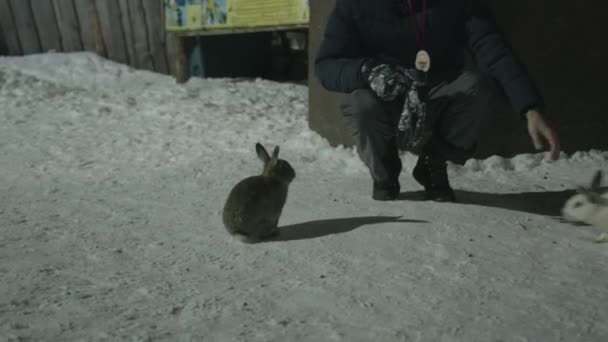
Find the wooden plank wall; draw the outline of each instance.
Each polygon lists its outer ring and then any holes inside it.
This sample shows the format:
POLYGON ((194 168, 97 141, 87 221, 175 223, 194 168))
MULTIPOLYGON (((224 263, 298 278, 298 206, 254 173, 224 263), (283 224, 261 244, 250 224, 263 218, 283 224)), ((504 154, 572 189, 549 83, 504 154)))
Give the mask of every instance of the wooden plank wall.
POLYGON ((31 8, 30 4, 30 0, 10 0, 9 3, 19 39, 20 41, 23 54, 28 54, 40 52, 41 48, 38 32, 31 8))
POLYGON ((168 73, 168 67, 165 43, 165 35, 163 16, 160 10, 161 8, 158 0, 142 0, 147 23, 149 47, 152 57, 155 69, 162 73, 168 73))
MULTIPOLYGON (((80 21, 76 12, 73 0, 53 0, 56 15, 55 18, 59 27, 61 34, 63 49, 63 51, 69 52, 76 51, 82 51, 83 47, 79 26, 80 26, 80 21)), ((32 7, 39 6, 40 1, 32 1, 32 7)), ((41 24, 39 27, 39 32, 45 29, 41 24)))
POLYGON ((0 53, 11 55, 25 55, 52 51, 59 52, 89 51, 117 62, 129 65, 135 68, 175 75, 177 71, 176 66, 179 60, 177 42, 164 28, 164 0, 0 0, 0 53))

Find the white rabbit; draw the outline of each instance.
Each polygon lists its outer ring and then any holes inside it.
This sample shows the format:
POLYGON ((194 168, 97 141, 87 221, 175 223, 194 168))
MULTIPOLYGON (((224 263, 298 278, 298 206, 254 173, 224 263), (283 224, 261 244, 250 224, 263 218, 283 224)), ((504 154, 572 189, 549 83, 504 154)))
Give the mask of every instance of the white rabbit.
POLYGON ((562 209, 562 217, 567 221, 572 222, 585 223, 606 231, 596 238, 595 242, 599 243, 608 242, 608 192, 600 193, 600 186, 602 178, 602 171, 597 171, 593 178, 589 189, 578 186, 577 193, 566 201, 562 209))

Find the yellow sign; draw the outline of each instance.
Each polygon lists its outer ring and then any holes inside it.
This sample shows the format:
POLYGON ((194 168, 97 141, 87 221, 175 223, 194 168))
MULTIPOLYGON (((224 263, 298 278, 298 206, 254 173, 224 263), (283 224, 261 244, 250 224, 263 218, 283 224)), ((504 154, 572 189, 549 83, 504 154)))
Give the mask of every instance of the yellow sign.
POLYGON ((194 30, 209 29, 244 28, 300 24, 309 24, 309 0, 165 0, 166 30, 171 31, 194 30))

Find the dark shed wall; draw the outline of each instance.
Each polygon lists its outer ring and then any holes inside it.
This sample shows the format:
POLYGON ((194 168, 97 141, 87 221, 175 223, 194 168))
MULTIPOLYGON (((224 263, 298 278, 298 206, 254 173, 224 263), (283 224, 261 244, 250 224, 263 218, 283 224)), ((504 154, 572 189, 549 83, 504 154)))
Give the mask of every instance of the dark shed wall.
POLYGON ((309 82, 309 127, 328 139, 333 145, 342 145, 352 146, 352 140, 343 127, 340 114, 338 108, 341 95, 324 90, 314 75, 314 58, 320 45, 328 14, 330 13, 335 3, 335 0, 311 0, 310 6, 309 47, 308 51, 309 55, 309 82))
MULTIPOLYGON (((608 55, 605 42, 608 35, 608 25, 605 21, 605 15, 608 11, 608 1, 587 1, 555 0, 551 1, 489 0, 488 4, 495 14, 500 27, 516 53, 526 64, 532 76, 537 82, 548 104, 547 115, 560 135, 563 150, 568 153, 580 150, 597 149, 608 149, 608 95, 604 94, 606 89, 608 55)), ((477 157, 484 157, 494 154, 505 156, 534 151, 524 124, 512 110, 503 96, 495 103, 494 126, 482 135, 482 143, 477 157)), ((310 106, 310 126, 334 144, 352 145, 352 141, 343 128, 338 106, 340 95, 325 91, 314 77, 312 59, 309 64, 310 106)), ((309 57, 313 58, 318 48, 327 17, 334 4, 333 0, 312 0, 311 5, 310 44, 309 57)))

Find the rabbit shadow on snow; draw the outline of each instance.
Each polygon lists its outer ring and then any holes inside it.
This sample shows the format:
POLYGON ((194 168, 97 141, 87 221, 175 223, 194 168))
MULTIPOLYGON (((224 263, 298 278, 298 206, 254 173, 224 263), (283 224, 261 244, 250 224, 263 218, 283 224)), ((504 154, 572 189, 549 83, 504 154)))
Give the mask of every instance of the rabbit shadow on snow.
POLYGON ((262 144, 256 142, 256 152, 263 165, 261 174, 249 176, 238 182, 231 190, 225 202, 222 212, 222 219, 225 227, 229 234, 245 243, 253 243, 265 241, 281 241, 306 239, 347 232, 365 225, 395 222, 422 223, 426 221, 408 220, 403 220, 398 217, 371 216, 365 217, 339 218, 320 220, 279 227, 279 221, 286 203, 290 185, 296 177, 296 173, 288 161, 279 158, 279 146, 275 147, 271 155, 262 144))
MULTIPOLYGON (((501 194, 470 191, 456 190, 458 204, 471 205, 483 207, 490 207, 523 212, 550 217, 558 221, 576 226, 594 226, 598 228, 608 229, 608 187, 601 187, 602 173, 600 169, 594 175, 590 185, 584 187, 579 185, 573 189, 558 191, 544 191, 501 194)), ((399 199, 406 201, 423 201, 423 191, 402 192, 399 199)), ((595 242, 608 242, 608 234, 605 233, 596 239, 595 242)))

